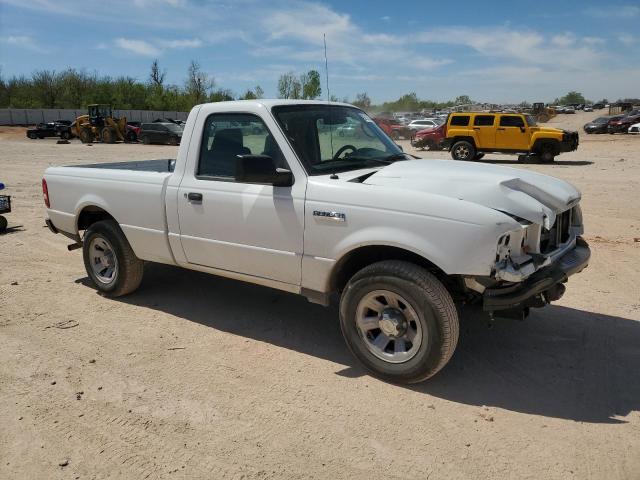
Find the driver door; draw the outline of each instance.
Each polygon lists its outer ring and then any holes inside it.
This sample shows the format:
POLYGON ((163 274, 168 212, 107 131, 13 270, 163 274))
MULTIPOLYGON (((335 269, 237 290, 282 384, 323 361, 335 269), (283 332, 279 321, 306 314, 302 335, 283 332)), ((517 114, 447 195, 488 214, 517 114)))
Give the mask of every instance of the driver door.
MULTIPOLYGON (((185 173, 178 190, 178 215, 180 226, 180 239, 188 263, 254 276, 294 285, 300 285, 303 247, 305 180, 297 179, 292 187, 276 187, 272 185, 238 182, 235 178, 236 155, 262 154, 272 156, 278 168, 288 168, 288 163, 271 133, 260 117, 246 113, 212 113, 204 121, 198 159, 194 171, 185 173), (251 124, 252 128, 242 127, 251 124)), ((198 140, 193 138, 192 143, 197 146, 198 140)))

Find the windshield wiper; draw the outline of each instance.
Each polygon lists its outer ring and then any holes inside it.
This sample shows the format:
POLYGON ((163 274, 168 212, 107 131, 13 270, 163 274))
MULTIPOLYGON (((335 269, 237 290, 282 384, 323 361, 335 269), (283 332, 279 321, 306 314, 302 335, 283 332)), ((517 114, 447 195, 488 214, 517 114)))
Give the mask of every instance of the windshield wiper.
POLYGON ((398 153, 392 154, 384 158, 383 160, 388 162, 391 163, 395 161, 406 160, 407 160, 406 155, 406 154, 402 152, 403 153, 398 153))

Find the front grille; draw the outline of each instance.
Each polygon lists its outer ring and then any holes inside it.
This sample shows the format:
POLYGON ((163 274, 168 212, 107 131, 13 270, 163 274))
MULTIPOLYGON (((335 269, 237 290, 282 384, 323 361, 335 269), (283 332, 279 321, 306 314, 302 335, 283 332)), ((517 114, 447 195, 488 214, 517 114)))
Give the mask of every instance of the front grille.
POLYGON ((540 251, 543 255, 554 251, 562 244, 568 241, 570 237, 570 229, 572 221, 572 209, 570 209, 557 215, 555 221, 550 230, 543 228, 541 235, 540 251))
POLYGON ((9 196, 4 195, 0 195, 0 213, 9 213, 11 210, 11 197, 9 196))

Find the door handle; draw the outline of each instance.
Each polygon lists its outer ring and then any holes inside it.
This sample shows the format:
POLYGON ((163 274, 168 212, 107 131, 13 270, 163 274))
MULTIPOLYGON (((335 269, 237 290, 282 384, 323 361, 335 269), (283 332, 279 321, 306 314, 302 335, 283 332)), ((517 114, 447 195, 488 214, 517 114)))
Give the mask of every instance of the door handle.
POLYGON ((473 127, 474 130, 480 130, 480 128, 478 127, 473 127))
POLYGON ((190 192, 189 193, 185 195, 190 203, 202 203, 203 197, 202 193, 190 192))
POLYGON ((504 129, 506 128, 497 128, 497 130, 502 131, 506 130, 504 129))

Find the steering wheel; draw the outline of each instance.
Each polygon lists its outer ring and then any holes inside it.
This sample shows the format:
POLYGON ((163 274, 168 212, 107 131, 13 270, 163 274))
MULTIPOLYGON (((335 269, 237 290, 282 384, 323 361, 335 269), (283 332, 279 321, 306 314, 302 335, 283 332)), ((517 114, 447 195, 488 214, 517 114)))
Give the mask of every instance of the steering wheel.
POLYGON ((333 158, 334 160, 339 158, 342 153, 348 149, 349 149, 353 152, 354 152, 358 149, 354 146, 348 144, 343 146, 334 154, 333 158))

